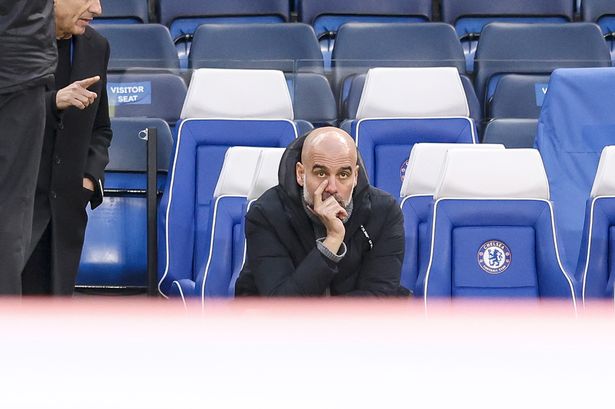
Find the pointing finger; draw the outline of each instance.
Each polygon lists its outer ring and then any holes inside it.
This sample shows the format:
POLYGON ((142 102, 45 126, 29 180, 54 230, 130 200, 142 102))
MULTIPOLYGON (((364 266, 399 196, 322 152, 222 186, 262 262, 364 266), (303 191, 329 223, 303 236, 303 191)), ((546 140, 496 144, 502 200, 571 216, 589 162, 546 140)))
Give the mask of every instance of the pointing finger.
POLYGON ((100 80, 100 76, 96 76, 88 78, 78 81, 76 81, 77 84, 84 88, 87 88, 98 82, 100 80))
POLYGON ((314 206, 315 206, 322 203, 322 195, 324 191, 324 190, 328 184, 328 180, 326 178, 317 188, 314 193, 314 206))

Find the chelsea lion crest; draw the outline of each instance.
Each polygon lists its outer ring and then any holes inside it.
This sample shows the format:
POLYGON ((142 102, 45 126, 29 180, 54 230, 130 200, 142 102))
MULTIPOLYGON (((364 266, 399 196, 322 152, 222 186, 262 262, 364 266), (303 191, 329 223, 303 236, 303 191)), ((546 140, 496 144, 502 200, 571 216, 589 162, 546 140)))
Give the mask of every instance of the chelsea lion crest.
POLYGON ((508 246, 503 242, 496 240, 489 240, 481 245, 477 255, 478 263, 481 269, 490 274, 499 274, 504 272, 510 266, 512 259, 512 254, 508 246))

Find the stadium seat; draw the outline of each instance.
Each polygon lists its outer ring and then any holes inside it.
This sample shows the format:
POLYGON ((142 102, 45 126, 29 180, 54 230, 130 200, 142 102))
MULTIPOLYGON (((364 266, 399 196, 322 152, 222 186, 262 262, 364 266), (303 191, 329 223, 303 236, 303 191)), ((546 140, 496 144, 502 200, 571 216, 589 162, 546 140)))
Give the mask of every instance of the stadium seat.
POLYGON ((583 0, 581 10, 582 19, 585 21, 597 23, 600 27, 603 34, 609 45, 612 60, 615 64, 615 3, 611 0, 583 0))
POLYGON ((574 13, 573 0, 517 0, 513 1, 503 0, 441 0, 441 16, 443 21, 454 26, 463 46, 466 59, 468 72, 473 72, 474 56, 483 27, 487 24, 493 22, 526 23, 564 23, 573 21, 574 13))
POLYGON ((93 24, 123 24, 148 23, 149 19, 148 0, 101 0, 101 5, 103 13, 101 17, 94 18, 93 24))
POLYGON ((492 118, 528 118, 537 119, 548 88, 549 75, 525 75, 509 74, 503 76, 498 82, 494 92, 488 102, 488 111, 485 117, 492 118))
POLYGON ((244 25, 236 24, 214 25, 203 25, 198 28, 194 37, 189 59, 191 68, 253 68, 281 70, 288 73, 301 72, 323 73, 323 59, 313 29, 308 25, 297 23, 257 24, 244 25))
POLYGON ((299 4, 299 21, 313 26, 320 44, 324 59, 326 68, 330 68, 331 56, 337 31, 341 25, 350 22, 381 23, 404 22, 402 23, 424 22, 432 19, 432 0, 382 0, 378 1, 362 0, 302 0, 299 4))
POLYGON ((463 143, 476 143, 475 125, 469 117, 469 110, 466 96, 457 69, 450 67, 436 67, 434 68, 376 68, 369 70, 355 120, 351 124, 351 130, 364 161, 368 177, 373 185, 386 191, 395 196, 399 195, 400 190, 408 162, 408 153, 415 143, 424 142, 463 143))
POLYGON ((538 119, 519 119, 501 118, 489 121, 486 126, 483 135, 482 143, 497 144, 502 144, 508 148, 533 148, 538 124, 538 119))
POLYGON ((179 286, 172 286, 173 282, 194 284, 196 277, 206 266, 209 254, 214 191, 227 149, 232 146, 285 147, 298 135, 293 119, 292 102, 283 72, 270 70, 247 70, 201 69, 194 72, 182 113, 174 149, 173 159, 161 205, 159 224, 159 290, 164 295, 179 295, 179 286))
POLYGON ((607 146, 602 152, 598 168, 589 199, 586 206, 584 231, 576 277, 581 286, 581 295, 584 305, 591 299, 601 299, 608 298, 613 299, 614 294, 615 264, 615 180, 615 146, 607 146))
POLYGON ((258 148, 234 147, 228 149, 214 195, 215 200, 209 258, 205 268, 197 276, 194 295, 201 297, 202 302, 211 297, 234 297, 234 290, 235 282, 243 265, 245 246, 244 221, 248 203, 249 197, 253 200, 258 197, 266 190, 278 183, 277 178, 279 163, 285 148, 258 148), (238 156, 236 150, 247 151, 234 160, 233 156, 238 156), (246 175, 254 176, 246 179, 246 175))
MULTIPOLYGON (((353 76, 348 89, 348 94, 346 99, 343 103, 342 110, 342 117, 347 121, 356 118, 356 115, 362 94, 366 76, 366 74, 360 74, 353 76)), ((482 123, 483 118, 481 110, 481 106, 475 93, 471 80, 465 75, 460 75, 461 80, 468 103, 470 114, 470 116, 474 121, 476 125, 482 123)), ((344 123, 344 127, 348 127, 348 125, 344 123)))
POLYGON ((144 73, 136 74, 126 73, 124 74, 109 74, 107 80, 107 91, 111 117, 137 117, 160 118, 165 120, 172 126, 178 121, 186 95, 187 88, 183 79, 175 74, 163 73, 144 73))
POLYGON ((293 108, 296 119, 310 122, 316 126, 331 125, 337 125, 337 106, 329 83, 327 79, 324 75, 311 73, 297 73, 286 75, 288 85, 293 103, 293 108))
MULTIPOLYGON (((501 77, 507 74, 549 75, 555 68, 576 67, 605 67, 611 64, 609 52, 599 29, 595 24, 585 23, 551 24, 490 23, 483 29, 476 53, 475 68, 475 89, 481 103, 485 104, 493 94, 501 77)), ((540 83, 545 83, 541 78, 540 83)))
POLYGON ((434 207, 430 234, 431 248, 427 269, 418 276, 417 289, 423 295, 426 307, 430 299, 465 298, 558 298, 571 300, 576 307, 573 280, 562 267, 558 254, 547 177, 538 151, 532 149, 490 150, 452 149, 447 152, 443 173, 434 196, 434 207))
POLYGON ((615 79, 615 68, 588 68, 586 69, 559 69, 554 71, 549 82, 549 88, 541 111, 535 143, 542 156, 549 180, 561 247, 560 251, 568 272, 576 270, 582 234, 586 200, 589 196, 601 153, 604 147, 615 144, 615 123, 611 106, 614 99, 615 79))
POLYGON ((110 61, 108 67, 108 71, 123 71, 130 68, 175 70, 179 68, 179 61, 169 31, 165 26, 158 24, 99 24, 95 29, 109 41, 111 49, 110 61))
POLYGON ((410 154, 407 171, 405 175, 400 194, 402 198, 400 206, 404 216, 405 248, 401 276, 401 285, 413 292, 419 272, 426 269, 429 256, 430 243, 428 239, 428 222, 431 216, 433 204, 433 196, 436 190, 438 181, 443 169, 447 150, 454 148, 483 149, 504 149, 504 145, 476 144, 422 143, 418 143, 413 146, 410 154))
POLYGON ((141 131, 147 128, 157 128, 157 138, 158 188, 162 190, 165 181, 173 142, 170 129, 166 122, 160 119, 114 118, 111 122, 113 133, 113 142, 109 150, 109 160, 105 173, 105 200, 95 211, 88 210, 89 221, 87 225, 79 272, 77 278, 77 287, 117 287, 146 288, 148 284, 146 247, 147 241, 146 214, 146 142, 141 131))
POLYGON ((336 38, 336 43, 332 56, 332 65, 334 73, 333 89, 341 108, 347 97, 352 77, 357 74, 365 73, 369 68, 378 67, 456 67, 461 74, 465 73, 465 63, 463 51, 453 28, 449 25, 442 23, 410 23, 406 24, 400 23, 379 24, 375 23, 348 23, 339 28, 336 38))
POLYGON ((231 1, 225 0, 157 0, 160 22, 168 27, 176 45, 182 68, 186 68, 191 48, 191 41, 198 27, 204 24, 241 24, 264 23, 281 23, 289 21, 290 10, 288 0, 235 0, 231 1))

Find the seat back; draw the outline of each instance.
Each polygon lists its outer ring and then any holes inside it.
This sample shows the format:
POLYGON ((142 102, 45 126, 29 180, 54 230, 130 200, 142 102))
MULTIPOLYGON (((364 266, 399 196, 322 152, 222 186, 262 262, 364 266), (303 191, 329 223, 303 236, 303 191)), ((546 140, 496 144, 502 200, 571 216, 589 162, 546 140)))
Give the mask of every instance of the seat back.
POLYGON ((102 16, 94 19, 94 24, 122 24, 145 23, 149 22, 148 0, 101 0, 101 5, 103 13, 102 16))
POLYGON ((486 117, 491 118, 526 118, 537 119, 548 88, 548 83, 549 79, 548 75, 525 75, 509 74, 501 77, 497 84, 494 93, 488 102, 488 111, 486 117))
POLYGON ((321 48, 325 62, 325 67, 330 67, 332 51, 334 47, 336 34, 340 26, 349 22, 378 23, 409 23, 430 21, 432 17, 432 0, 415 0, 411 1, 401 0, 382 0, 377 2, 366 0, 340 0, 333 2, 325 0, 307 0, 300 2, 298 12, 300 21, 313 26, 321 48))
POLYGON ((123 74, 109 74, 107 80, 107 91, 111 117, 137 117, 160 118, 166 120, 172 127, 179 119, 181 110, 186 97, 187 89, 185 82, 181 77, 174 74, 164 73, 145 73, 135 74, 125 73, 123 74))
POLYGON ((279 24, 252 24, 248 25, 234 24, 219 24, 203 25, 198 28, 195 34, 189 58, 190 67, 195 68, 209 67, 214 68, 246 68, 275 69, 290 73, 297 72, 323 72, 323 61, 313 28, 307 25, 298 23, 283 23, 279 24))
POLYGON ((576 272, 576 277, 581 286, 581 294, 584 304, 591 299, 596 298, 601 299, 614 297, 615 263, 615 179, 615 146, 608 146, 603 149, 589 199, 587 203, 584 227, 578 266, 576 272))
POLYGON ((490 23, 483 29, 476 53, 476 67, 475 89, 481 103, 485 104, 492 95, 501 77, 507 74, 520 74, 549 75, 554 69, 564 67, 606 67, 611 65, 608 49, 598 27, 590 23, 543 24, 490 23))
POLYGON ((400 206, 404 215, 405 249, 401 275, 401 285, 414 292, 415 286, 419 271, 425 270, 429 256, 430 245, 428 231, 428 222, 432 213, 433 197, 444 166, 447 150, 456 148, 475 149, 504 149, 504 145, 478 144, 419 143, 412 148, 408 162, 408 167, 405 175, 400 194, 402 198, 400 206))
POLYGON ((600 27, 609 45, 612 59, 615 63, 615 4, 609 0, 583 0, 581 11, 582 19, 585 21, 597 23, 600 27))
POLYGON ((466 57, 468 71, 473 72, 474 56, 480 35, 483 28, 486 24, 493 22, 534 23, 563 23, 573 21, 574 13, 573 2, 569 0, 550 0, 546 1, 524 0, 511 2, 503 0, 442 0, 441 5, 442 20, 454 26, 462 43, 466 57))
POLYGON ((615 124, 610 106, 615 88, 615 68, 591 68, 589 69, 563 69, 554 71, 549 83, 549 88, 541 111, 535 143, 542 156, 550 183, 552 200, 554 204, 556 221, 560 237, 562 255, 569 271, 574 271, 577 263, 583 227, 583 216, 602 150, 605 146, 615 144, 615 124))
POLYGON ((146 184, 146 156, 147 148, 143 130, 147 128, 157 128, 158 189, 163 190, 173 142, 168 124, 160 119, 126 118, 115 118, 110 121, 114 136, 109 152, 109 161, 105 173, 105 200, 94 212, 88 209, 88 220, 79 271, 76 281, 77 287, 147 287, 148 281, 147 271, 146 184))
POLYGON ((530 148, 534 146, 535 136, 537 131, 538 119, 503 119, 492 119, 487 125, 484 131, 482 142, 492 144, 502 144, 508 148, 530 148))
POLYGON ((357 120, 352 122, 352 133, 365 163, 369 180, 376 186, 395 196, 399 194, 408 162, 407 154, 416 142, 476 143, 476 137, 474 123, 468 116, 469 112, 466 96, 458 73, 455 68, 377 68, 369 70, 357 114, 357 120))
POLYGON ((179 61, 169 31, 165 26, 158 24, 99 24, 94 28, 109 41, 111 52, 108 71, 122 71, 130 68, 153 69, 164 69, 173 70, 179 68, 179 61))
POLYGON ((535 149, 491 150, 453 149, 448 151, 442 176, 434 197, 435 201, 431 233, 431 246, 429 263, 426 272, 419 277, 416 289, 422 290, 426 301, 433 297, 495 297, 514 298, 559 297, 575 301, 573 281, 563 269, 558 256, 549 196, 549 186, 539 153, 535 149))
POLYGON ((210 227, 214 192, 227 149, 232 146, 285 147, 298 135, 292 119, 293 115, 291 100, 284 76, 281 71, 202 69, 194 72, 183 109, 174 150, 174 157, 161 206, 159 225, 159 267, 159 288, 164 295, 174 281, 185 279, 195 280, 197 274, 205 268, 209 253, 211 233, 210 227))
POLYGON ((454 30, 450 25, 442 23, 432 23, 428 24, 414 23, 348 23, 339 28, 336 38, 336 43, 332 56, 332 66, 334 70, 334 91, 339 101, 344 100, 348 90, 349 82, 353 75, 364 73, 370 68, 377 67, 456 67, 461 74, 465 73, 465 65, 463 51, 454 30))
POLYGON ((308 73, 296 73, 294 74, 287 74, 287 81, 293 103, 293 108, 296 119, 307 121, 317 126, 326 125, 337 125, 337 109, 335 99, 329 83, 326 77, 322 74, 308 73))

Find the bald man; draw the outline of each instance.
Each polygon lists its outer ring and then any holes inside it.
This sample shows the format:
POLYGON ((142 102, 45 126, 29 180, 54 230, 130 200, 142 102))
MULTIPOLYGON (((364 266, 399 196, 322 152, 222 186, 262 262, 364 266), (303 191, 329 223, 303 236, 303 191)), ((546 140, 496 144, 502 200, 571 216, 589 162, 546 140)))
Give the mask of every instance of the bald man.
POLYGON ((388 296, 405 295, 408 291, 399 286, 404 250, 403 216, 394 198, 387 193, 370 186, 359 160, 355 143, 347 133, 337 128, 327 127, 317 129, 293 142, 284 153, 279 170, 279 184, 265 192, 251 207, 246 217, 247 256, 235 288, 237 296, 388 296))

